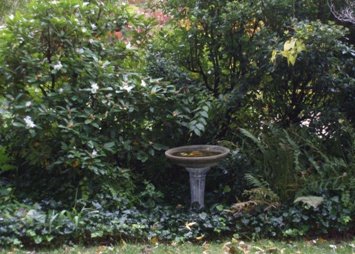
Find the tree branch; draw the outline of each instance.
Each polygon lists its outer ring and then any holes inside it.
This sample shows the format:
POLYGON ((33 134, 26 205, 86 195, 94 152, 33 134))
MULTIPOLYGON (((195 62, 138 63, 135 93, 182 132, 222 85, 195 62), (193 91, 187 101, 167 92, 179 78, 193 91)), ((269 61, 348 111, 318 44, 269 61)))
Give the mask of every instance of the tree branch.
POLYGON ((333 15, 339 20, 343 22, 347 22, 351 23, 355 25, 355 1, 353 0, 345 0, 345 4, 347 5, 340 10, 337 10, 332 0, 328 0, 328 4, 333 15))

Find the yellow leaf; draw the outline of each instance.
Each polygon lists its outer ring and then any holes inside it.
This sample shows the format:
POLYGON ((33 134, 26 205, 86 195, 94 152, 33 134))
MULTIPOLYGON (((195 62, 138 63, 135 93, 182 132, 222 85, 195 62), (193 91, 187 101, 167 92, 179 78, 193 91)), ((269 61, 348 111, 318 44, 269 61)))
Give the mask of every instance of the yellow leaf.
POLYGON ((150 239, 151 244, 156 245, 160 242, 159 241, 158 237, 154 237, 150 239))
POLYGON ((191 26, 191 22, 190 20, 186 18, 187 19, 183 19, 179 21, 179 23, 181 27, 186 29, 187 31, 190 30, 191 26))
POLYGON ((292 38, 291 39, 286 41, 284 44, 284 51, 288 51, 294 48, 295 47, 296 39, 292 38))
POLYGON ((290 53, 291 55, 290 51, 281 51, 281 55, 286 58, 289 58, 290 53))
POLYGON ((299 53, 307 49, 306 48, 306 47, 303 41, 301 40, 297 40, 296 45, 296 49, 298 54, 299 53))
POLYGON ((288 58, 287 57, 288 63, 289 64, 294 65, 297 57, 297 54, 290 54, 288 58))
POLYGON ((186 222, 185 227, 189 230, 191 230, 191 227, 197 224, 196 222, 189 222, 191 223, 186 222))
POLYGON ((272 63, 274 63, 276 59, 277 53, 277 51, 275 50, 273 50, 272 53, 271 59, 270 59, 272 63))
POLYGON ((204 233, 203 235, 196 237, 195 239, 199 241, 203 239, 205 237, 204 233))

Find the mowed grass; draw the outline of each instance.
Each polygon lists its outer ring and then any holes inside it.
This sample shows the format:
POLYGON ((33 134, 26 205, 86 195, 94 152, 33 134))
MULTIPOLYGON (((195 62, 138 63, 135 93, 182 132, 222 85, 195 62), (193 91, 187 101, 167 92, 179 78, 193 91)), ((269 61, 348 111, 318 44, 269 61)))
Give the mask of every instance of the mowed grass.
POLYGON ((94 247, 74 246, 65 246, 59 249, 45 250, 25 250, 13 249, 1 250, 0 254, 38 254, 42 253, 55 254, 137 254, 217 254, 265 254, 269 253, 284 254, 331 254, 335 253, 344 254, 355 254, 355 239, 351 241, 338 242, 326 241, 322 239, 315 239, 317 240, 304 241, 276 242, 268 240, 265 240, 253 242, 247 242, 235 240, 228 242, 219 243, 211 242, 212 243, 194 244, 189 243, 181 244, 170 244, 172 245, 160 244, 153 245, 145 244, 129 244, 123 243, 117 246, 98 246, 94 247))

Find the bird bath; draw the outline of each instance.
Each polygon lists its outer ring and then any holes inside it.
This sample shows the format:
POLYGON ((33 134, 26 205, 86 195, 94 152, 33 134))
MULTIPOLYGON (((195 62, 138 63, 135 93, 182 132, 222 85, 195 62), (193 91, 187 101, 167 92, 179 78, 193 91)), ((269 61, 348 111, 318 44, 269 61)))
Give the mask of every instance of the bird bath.
POLYGON ((220 161, 227 156, 230 150, 224 147, 215 145, 193 145, 189 146, 183 146, 169 149, 165 153, 166 157, 175 163, 179 165, 184 167, 189 173, 190 178, 191 200, 191 208, 194 208, 196 203, 198 206, 198 208, 204 208, 204 202, 205 180, 208 171, 211 167, 217 165, 219 161, 220 161))

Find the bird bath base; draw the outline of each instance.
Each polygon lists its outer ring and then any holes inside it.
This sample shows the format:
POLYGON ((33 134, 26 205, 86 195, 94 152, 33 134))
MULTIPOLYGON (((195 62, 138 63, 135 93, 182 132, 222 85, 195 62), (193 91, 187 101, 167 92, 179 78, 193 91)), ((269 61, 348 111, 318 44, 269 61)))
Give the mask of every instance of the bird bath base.
POLYGON ((191 208, 195 208, 200 209, 204 207, 204 202, 205 182, 207 173, 210 168, 211 167, 206 167, 208 168, 187 168, 185 169, 189 172, 190 180, 191 200, 191 208))
POLYGON ((194 145, 190 146, 186 146, 178 147, 170 149, 165 152, 166 157, 174 162, 179 165, 184 167, 189 172, 190 178, 191 200, 191 208, 195 208, 200 209, 204 207, 204 203, 205 181, 207 172, 209 171, 211 167, 217 165, 219 161, 226 157, 229 153, 229 149, 221 146, 211 145, 194 145))

